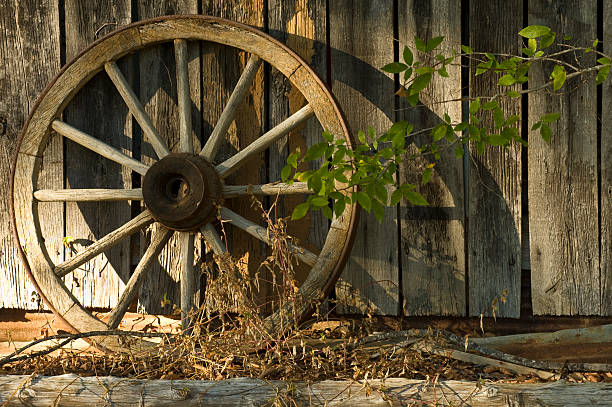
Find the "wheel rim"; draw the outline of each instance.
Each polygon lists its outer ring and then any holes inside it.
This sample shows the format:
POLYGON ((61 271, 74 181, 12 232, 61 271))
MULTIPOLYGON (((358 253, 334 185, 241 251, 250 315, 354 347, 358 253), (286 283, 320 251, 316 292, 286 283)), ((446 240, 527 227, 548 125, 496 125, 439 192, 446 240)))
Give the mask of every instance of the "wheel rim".
MULTIPOLYGON (((39 98, 21 133, 13 167, 11 213, 15 239, 25 267, 37 290, 51 310, 76 332, 110 329, 118 325, 150 263, 159 253, 172 234, 170 228, 178 231, 182 247, 193 246, 193 235, 184 231, 199 230, 216 253, 221 254, 224 250, 217 233, 211 225, 211 207, 222 205, 224 194, 229 197, 246 192, 244 186, 222 186, 218 180, 226 177, 252 154, 266 147, 314 114, 324 128, 351 145, 351 138, 333 97, 306 63, 285 46, 267 35, 247 26, 222 19, 203 16, 172 16, 143 21, 123 28, 97 41, 64 67, 39 98), (263 60, 282 72, 303 95, 309 104, 265 134, 239 153, 214 167, 209 162, 215 155, 233 119, 221 117, 199 155, 195 155, 190 137, 180 137, 179 153, 171 153, 158 135, 136 100, 130 97, 130 92, 115 61, 129 53, 160 43, 174 41, 176 55, 179 110, 179 133, 190 134, 189 109, 181 108, 185 95, 185 64, 180 58, 188 40, 214 42, 246 51, 252 55, 234 91, 240 91, 241 81, 249 82, 263 60), (62 282, 61 277, 114 243, 115 235, 110 234, 98 240, 93 247, 58 265, 53 264, 44 246, 38 215, 37 202, 43 200, 66 200, 65 191, 35 191, 43 152, 49 136, 49 128, 72 140, 145 176, 142 191, 124 190, 119 193, 121 199, 144 199, 151 207, 115 231, 123 238, 156 221, 162 224, 133 274, 107 323, 102 322, 85 309, 62 282), (150 167, 126 156, 121 156, 75 129, 56 119, 75 95, 92 77, 103 69, 113 81, 154 148, 160 160, 150 167), (193 190, 185 195, 192 198, 187 215, 179 219, 168 219, 166 212, 153 204, 155 196, 164 195, 176 204, 187 176, 193 190), (164 177, 164 190, 154 190, 160 181, 145 182, 155 173, 164 177), (189 157, 192 163, 189 171, 176 163, 189 157), (168 170, 173 162, 176 168, 172 172, 168 170)), ((343 215, 333 220, 319 256, 302 249, 297 256, 312 267, 307 278, 300 288, 301 297, 306 299, 294 315, 304 315, 313 299, 322 297, 332 288, 350 251, 357 217, 356 207, 347 207, 343 215)), ((226 208, 221 208, 221 216, 237 225, 242 222, 247 232, 261 240, 266 240, 261 228, 226 208)), ((98 346, 111 350, 122 350, 126 345, 111 337, 100 337, 93 340, 98 346)), ((273 314, 265 320, 270 330, 278 325, 278 314, 273 314)), ((257 186, 264 194, 279 191, 279 186, 257 186)), ((188 84, 185 97, 189 98, 188 84)))

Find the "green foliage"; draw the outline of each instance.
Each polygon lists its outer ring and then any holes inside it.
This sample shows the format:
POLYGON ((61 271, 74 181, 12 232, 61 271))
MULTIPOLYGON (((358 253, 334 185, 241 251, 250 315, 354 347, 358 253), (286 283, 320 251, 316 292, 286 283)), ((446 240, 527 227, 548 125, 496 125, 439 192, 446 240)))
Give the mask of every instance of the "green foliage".
MULTIPOLYGON (((415 36, 413 48, 404 46, 400 61, 391 62, 380 69, 400 77, 401 85, 397 95, 403 98, 412 106, 416 106, 436 74, 443 78, 449 77, 447 67, 461 57, 469 58, 477 76, 487 73, 495 76, 499 91, 493 96, 478 96, 469 99, 467 121, 453 122, 448 114, 444 114, 439 123, 429 129, 419 129, 419 133, 430 135, 424 143, 421 138, 417 154, 413 146, 408 153, 408 145, 413 137, 414 125, 404 120, 393 123, 386 133, 379 135, 370 127, 367 132, 360 130, 357 135, 359 144, 350 149, 344 140, 336 139, 328 132, 323 133, 323 141, 313 145, 303 154, 298 150, 290 154, 281 173, 283 181, 289 183, 296 181, 305 182, 314 193, 294 209, 292 219, 302 218, 311 210, 320 210, 329 218, 341 215, 347 205, 358 204, 365 210, 374 214, 380 222, 384 216, 384 207, 397 205, 404 199, 412 205, 428 205, 427 201, 418 191, 418 185, 397 182, 396 173, 404 160, 427 156, 429 163, 423 167, 420 184, 425 185, 431 181, 443 149, 452 149, 456 158, 462 158, 467 150, 482 155, 487 146, 506 148, 513 143, 528 144, 519 134, 520 117, 516 114, 506 117, 501 102, 505 98, 511 99, 543 89, 559 92, 570 78, 596 71, 596 84, 601 84, 607 79, 612 65, 612 59, 596 50, 598 39, 588 47, 579 48, 568 44, 549 52, 558 35, 547 26, 533 25, 524 28, 518 33, 527 42, 520 55, 500 55, 487 52, 475 52, 469 45, 462 45, 460 51, 447 55, 437 50, 443 42, 444 37, 435 37, 426 41, 415 36), (596 67, 579 70, 560 57, 565 54, 574 58, 578 52, 594 52, 599 56, 596 67), (549 82, 542 84, 529 84, 528 90, 520 87, 529 81, 530 66, 547 62, 544 68, 550 69, 549 82), (320 160, 324 161, 318 169, 298 171, 299 164, 320 160)), ((531 131, 538 131, 545 142, 550 143, 555 122, 560 119, 560 114, 553 112, 544 115, 532 125, 531 131)), ((571 38, 566 35, 562 41, 567 41, 571 38)))

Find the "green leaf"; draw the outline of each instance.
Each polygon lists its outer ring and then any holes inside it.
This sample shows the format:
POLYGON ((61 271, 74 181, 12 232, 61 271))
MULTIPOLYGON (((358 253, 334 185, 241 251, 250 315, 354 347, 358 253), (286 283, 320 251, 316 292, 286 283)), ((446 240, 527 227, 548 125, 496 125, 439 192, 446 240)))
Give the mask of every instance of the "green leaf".
POLYGON ((464 130, 468 127, 468 123, 466 122, 460 122, 456 127, 455 125, 454 130, 459 132, 464 130))
POLYGON ((513 98, 517 98, 521 96, 521 94, 517 91, 511 90, 507 92, 507 96, 513 98))
POLYGON ((542 49, 546 48, 550 46, 554 43, 556 37, 555 33, 551 31, 540 39, 540 48, 542 49))
POLYGON ((454 151, 456 157, 458 158, 462 158, 464 155, 464 151, 463 146, 460 145, 456 147, 454 151))
POLYGON ((442 66, 444 67, 441 68, 437 71, 438 73, 441 77, 448 78, 450 76, 446 70, 446 67, 442 66))
POLYGON ((435 37, 428 41, 426 47, 426 52, 431 51, 438 47, 442 42, 444 39, 443 35, 438 37, 435 37))
POLYGON ((426 73, 431 73, 435 72, 435 69, 433 67, 427 66, 422 66, 424 67, 417 68, 415 71, 416 74, 419 75, 426 73))
POLYGON ((370 212, 371 206, 371 199, 366 193, 362 191, 359 191, 355 193, 355 194, 357 202, 361 205, 361 207, 367 211, 368 212, 370 212))
POLYGON ((480 108, 481 104, 480 103, 480 98, 476 98, 475 100, 471 102, 469 108, 469 112, 470 114, 474 114, 477 113, 480 108))
POLYGON ((312 198, 311 201, 312 206, 317 207, 321 207, 328 206, 329 203, 326 197, 316 196, 312 198))
POLYGON ((392 62, 382 67, 381 69, 386 72, 395 74, 398 73, 402 72, 408 68, 408 66, 402 63, 398 62, 392 62))
POLYGON ((504 125, 505 126, 510 126, 516 123, 520 120, 520 116, 518 115, 512 115, 505 120, 504 125))
POLYGON ((297 162, 299 157, 299 153, 297 152, 293 152, 295 153, 291 153, 287 158, 287 162, 291 167, 296 168, 297 168, 297 162))
POLYGON ((597 47, 597 46, 599 43, 599 39, 595 39, 593 42, 592 46, 593 48, 597 47))
POLYGON ((386 188, 383 183, 379 182, 375 183, 375 192, 376 196, 381 202, 386 203, 388 199, 388 192, 386 188))
POLYGON ((537 48, 537 42, 534 38, 530 38, 528 41, 528 48, 535 53, 535 52, 537 48))
POLYGON ((538 25, 532 25, 522 29, 518 34, 523 37, 528 38, 537 38, 548 34, 552 31, 549 27, 538 25))
POLYGON ((508 144, 508 140, 504 137, 500 135, 496 134, 488 135, 485 139, 486 142, 492 146, 502 146, 508 144))
POLYGON ((541 123, 543 122, 539 121, 532 125, 532 126, 531 130, 534 131, 538 129, 543 124, 541 123))
POLYGON ((449 115, 445 112, 443 117, 445 122, 449 124, 451 123, 451 119, 449 115))
POLYGON ((522 48, 522 53, 529 57, 532 57, 535 53, 534 51, 528 48, 522 48))
POLYGON ((291 174, 291 171, 292 167, 288 164, 284 166, 281 172, 281 178, 283 182, 286 182, 291 174))
POLYGON ((598 71, 596 79, 596 84, 599 85, 603 83, 607 78, 609 74, 610 70, 610 66, 605 66, 598 71))
POLYGON ((496 128, 500 128, 504 123, 505 119, 505 117, 503 112, 499 107, 494 110, 493 114, 494 118, 494 121, 496 128))
POLYGON ((412 68, 408 68, 404 73, 404 80, 406 80, 406 81, 412 76, 413 70, 412 68))
POLYGON ((426 73, 416 77, 412 83, 409 89, 410 89, 410 95, 414 95, 419 93, 421 91, 427 87, 430 82, 432 77, 432 73, 426 73))
POLYGON ((433 172, 431 168, 426 168, 422 175, 421 184, 424 185, 428 183, 431 179, 433 174, 433 172))
POLYGON ((328 142, 323 142, 315 144, 308 149, 306 154, 304 158, 305 161, 312 161, 318 159, 323 155, 324 155, 328 146, 328 142))
POLYGON ((359 143, 365 144, 366 142, 365 133, 361 130, 359 130, 358 135, 358 140, 361 142, 359 143))
POLYGON ((392 147, 398 149, 403 149, 405 145, 405 135, 402 133, 397 133, 393 135, 392 140, 392 147))
POLYGON ((310 189, 316 193, 320 192, 323 186, 321 177, 318 173, 314 173, 311 177, 308 178, 307 185, 310 189))
POLYGON ((571 35, 569 35, 565 34, 563 39, 564 41, 568 41, 572 39, 571 35))
POLYGON ((415 47, 416 47, 418 51, 424 52, 428 51, 426 49, 427 47, 424 41, 421 39, 417 37, 414 38, 415 43, 415 47))
POLYGON ((346 206, 346 202, 343 198, 342 200, 337 200, 334 205, 334 213, 335 213, 337 217, 341 216, 346 206))
POLYGON ((415 205, 421 205, 419 206, 429 205, 429 204, 425 198, 419 193, 417 191, 411 190, 412 191, 407 191, 403 194, 409 202, 415 205))
POLYGON ((461 45, 461 49, 465 54, 469 54, 473 53, 473 49, 469 46, 465 45, 461 45))
POLYGON ((412 52, 408 46, 405 46, 405 47, 403 51, 403 58, 405 63, 409 66, 411 66, 413 63, 414 58, 412 52))
POLYGON ((598 59, 597 58, 597 62, 602 65, 612 64, 612 60, 610 58, 606 57, 602 57, 598 59))
POLYGON ((476 150, 479 155, 482 155, 484 152, 485 146, 484 141, 480 140, 476 142, 476 150))
POLYGON ((564 67, 560 65, 556 65, 553 69, 553 71, 550 76, 553 80, 553 85, 554 91, 556 91, 560 89, 563 85, 566 79, 566 72, 564 67))
POLYGON ((325 206, 321 208, 322 210, 323 215, 327 218, 331 220, 333 219, 333 216, 331 208, 329 206, 325 206))
POLYGON ((445 137, 446 133, 446 125, 442 124, 438 124, 432 129, 431 133, 431 137, 432 137, 434 142, 436 142, 440 140, 445 137))
POLYGON ((550 139, 552 134, 552 132, 549 126, 548 125, 543 123, 540 128, 540 133, 542 138, 545 142, 550 143, 550 139))
POLYGON ((417 93, 410 95, 406 97, 407 101, 409 102, 412 107, 414 107, 418 104, 419 100, 419 94, 417 91, 417 93))
POLYGON ((541 122, 546 123, 551 123, 556 121, 560 118, 560 114, 558 113, 552 113, 542 116, 541 121, 541 122))
POLYGON ((481 109, 485 111, 488 111, 498 107, 498 103, 497 100, 493 100, 491 101, 490 101, 483 103, 481 109))
POLYGON ((515 82, 516 84, 516 80, 511 74, 507 74, 498 79, 498 85, 503 86, 509 86, 514 84, 515 82))
POLYGON ((372 200, 372 210, 377 220, 378 220, 381 224, 384 217, 385 212, 384 207, 381 203, 376 200, 372 200))
POLYGON ((297 220, 303 218, 306 214, 310 208, 310 202, 305 202, 296 206, 293 211, 291 217, 292 220, 297 220))
POLYGON ((538 58, 544 55, 544 51, 538 50, 540 51, 535 52, 534 57, 538 58))

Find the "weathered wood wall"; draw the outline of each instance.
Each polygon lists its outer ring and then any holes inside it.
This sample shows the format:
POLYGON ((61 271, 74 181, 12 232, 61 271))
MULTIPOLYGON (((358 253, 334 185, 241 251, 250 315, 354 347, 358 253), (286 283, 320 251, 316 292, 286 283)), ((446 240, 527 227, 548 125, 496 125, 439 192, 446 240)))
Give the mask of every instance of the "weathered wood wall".
MULTIPOLYGON (((498 303, 497 316, 520 317, 522 308, 536 315, 612 315, 612 117, 606 108, 612 96, 610 80, 599 89, 591 81, 562 97, 536 94, 503 105, 505 113, 522 115, 522 137, 529 140, 530 148, 487 149, 483 155, 470 154, 461 162, 450 152, 437 167, 431 183, 421 191, 433 205, 424 209, 403 204, 387 210, 382 224, 364 213, 350 260, 334 292, 344 303, 339 312, 371 312, 388 315, 443 315, 468 316, 491 312, 491 303, 505 292, 507 301, 498 303), (540 114, 553 111, 561 112, 550 147, 528 129, 540 114)), ((435 104, 441 100, 488 93, 496 78, 475 75, 470 68, 448 67, 450 78, 436 78, 427 90, 423 108, 411 109, 393 95, 398 80, 379 68, 399 57, 404 44, 413 45, 414 35, 424 39, 445 36, 444 50, 458 49, 461 43, 496 52, 519 53, 523 43, 516 34, 525 24, 544 24, 584 45, 603 38, 603 52, 612 53, 612 7, 605 1, 566 2, 561 0, 466 1, 438 0, 167 0, 158 2, 118 0, 27 0, 0 3, 0 185, 0 307, 30 309, 38 306, 13 245, 8 216, 9 166, 18 133, 35 99, 60 66, 101 35, 131 22, 166 14, 210 14, 257 26, 290 46, 309 63, 333 91, 353 132, 371 126, 381 134, 394 120, 411 119, 417 128, 434 126, 446 112, 455 121, 465 116, 466 103, 435 104)), ((213 44, 190 45, 189 56, 194 137, 196 148, 208 137, 246 62, 245 55, 213 44)), ((146 161, 153 152, 124 106, 103 74, 66 109, 63 119, 146 161)), ((172 46, 163 46, 124 59, 119 64, 163 138, 171 144, 176 143, 176 87, 172 46)), ((62 237, 71 236, 78 251, 138 212, 139 207, 125 203, 77 204, 45 203, 41 209, 46 243, 50 254, 60 262, 67 254, 62 237)), ((280 74, 262 67, 235 124, 229 129, 232 153, 303 106, 303 99, 280 74)), ((78 146, 54 136, 43 157, 43 170, 39 187, 137 187, 141 180, 103 160, 92 159, 78 146)), ((66 282, 85 305, 104 308, 114 306, 141 251, 142 235, 85 265, 66 282)), ((317 142, 321 130, 315 123, 294 131, 288 141, 279 141, 271 151, 253 159, 248 168, 232 176, 245 184, 277 180, 288 151, 317 142)), ((149 312, 167 312, 161 301, 164 295, 172 304, 179 301, 176 266, 181 261, 176 242, 170 243, 139 293, 139 308, 149 312)), ((296 224, 290 231, 307 247, 320 245, 329 224, 316 213, 296 224)), ((252 264, 259 264, 266 250, 261 243, 238 232, 229 237, 252 264)), ((414 182, 417 163, 407 161, 398 172, 399 180, 414 182)), ((259 216, 247 205, 232 209, 257 222, 259 216)), ((279 202, 280 214, 298 202, 288 198, 279 202)), ((546 72, 533 69, 531 77, 542 80, 546 72)))

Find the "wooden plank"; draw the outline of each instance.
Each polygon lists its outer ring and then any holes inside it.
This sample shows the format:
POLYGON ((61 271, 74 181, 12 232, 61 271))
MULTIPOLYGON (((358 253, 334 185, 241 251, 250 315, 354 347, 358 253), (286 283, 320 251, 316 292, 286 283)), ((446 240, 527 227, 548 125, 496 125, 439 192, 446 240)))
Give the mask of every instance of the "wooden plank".
MULTIPOLYGON (((392 76, 382 72, 379 68, 393 60, 393 1, 368 2, 348 0, 334 1, 329 11, 332 89, 346 116, 349 127, 355 134, 360 129, 366 131, 370 125, 380 134, 387 131, 393 119, 394 101, 394 84, 392 76)), ((339 301, 348 305, 341 308, 341 312, 367 312, 371 310, 377 314, 396 315, 399 310, 398 296, 399 292, 398 247, 396 208, 388 208, 381 224, 371 215, 363 214, 357 233, 351 257, 336 287, 336 295, 339 301)))
MULTIPOLYGON (((203 140, 208 139, 241 75, 251 55, 226 46, 209 43, 202 43, 203 115, 203 140)), ((230 126, 218 153, 213 161, 217 164, 222 162, 247 146, 265 132, 264 70, 263 63, 255 76, 245 100, 240 104, 236 118, 230 126)), ((264 27, 264 0, 231 1, 208 0, 202 2, 202 14, 221 17, 262 28, 264 27)), ((258 271, 260 266, 267 255, 267 245, 237 228, 225 224, 224 229, 227 236, 229 252, 236 258, 244 260, 252 274, 258 271)), ((260 153, 248 160, 240 169, 225 180, 225 185, 234 185, 259 184, 267 182, 266 177, 265 153, 260 153)), ((252 206, 249 196, 238 199, 227 200, 224 204, 243 217, 252 221, 263 225, 260 211, 252 206)), ((262 281, 260 295, 262 303, 269 294, 266 284, 262 281)), ((269 281, 266 271, 261 269, 262 280, 269 281)))
POLYGON ((515 406, 531 407, 548 406, 609 406, 612 402, 612 383, 569 383, 562 381, 550 383, 527 384, 483 383, 456 381, 439 381, 435 385, 428 381, 394 378, 359 381, 335 381, 329 380, 313 383, 274 381, 267 381, 251 378, 239 378, 220 381, 174 380, 148 380, 111 377, 81 377, 71 374, 56 376, 44 376, 8 375, 0 377, 0 400, 7 406, 20 406, 26 403, 33 406, 50 406, 60 398, 63 406, 78 406, 101 402, 119 406, 141 405, 165 407, 178 406, 212 406, 261 405, 275 401, 299 405, 326 406, 413 405, 417 400, 419 405, 467 405, 476 407, 515 406))
MULTIPOLYGON (((483 314, 490 315, 493 301, 506 293, 506 302, 498 301, 496 315, 506 317, 520 317, 521 245, 521 147, 515 143, 507 149, 496 147, 487 147, 482 157, 474 151, 470 153, 468 228, 469 300, 469 315, 483 314)), ((522 0, 504 1, 491 1, 479 0, 470 2, 470 45, 475 50, 519 54, 523 43, 517 34, 522 27, 522 0)), ((488 96, 496 93, 498 75, 488 73, 476 77, 474 66, 470 71, 470 96, 488 96)), ((520 98, 499 102, 506 117, 520 113, 520 98)), ((493 123, 492 117, 483 122, 490 127, 493 123)))
MULTIPOLYGON (((139 52, 139 79, 140 87, 137 93, 155 127, 172 152, 179 152, 179 111, 177 101, 177 87, 176 62, 173 42, 168 42, 139 52)), ((160 255, 158 262, 153 262, 153 269, 148 274, 139 290, 138 311, 163 315, 172 313, 173 305, 180 306, 180 274, 181 255, 179 234, 175 234, 160 255), (162 298, 169 301, 162 303, 162 298)), ((200 140, 201 125, 200 62, 199 58, 200 44, 196 42, 188 42, 188 68, 192 118, 192 138, 195 149, 199 150, 201 145, 200 140)), ((143 19, 172 14, 198 14, 198 0, 167 0, 154 2, 139 0, 137 4, 139 18, 143 19)), ((142 161, 149 164, 158 159, 151 145, 145 141, 142 146, 142 161)), ((142 243, 142 252, 148 245, 151 237, 148 233, 142 243)), ((200 244, 195 257, 200 257, 200 244)), ((200 290, 197 284, 196 291, 200 290)), ((199 302, 197 294, 195 299, 199 302)))
MULTIPOLYGON (((584 82, 580 80, 567 82, 566 93, 558 96, 543 92, 529 95, 529 127, 545 113, 558 112, 562 117, 552 126, 553 134, 549 145, 543 141, 538 133, 530 134, 528 151, 529 185, 530 246, 533 311, 534 315, 596 315, 601 313, 601 284, 599 264, 598 207, 597 177, 596 92, 594 80, 584 82)), ((572 35, 572 43, 590 45, 596 36, 596 1, 590 0, 578 3, 559 1, 535 1, 530 4, 529 24, 540 24, 550 26, 562 39, 564 34, 572 35)), ((533 67, 530 74, 534 83, 541 83, 548 80, 551 67, 533 67)), ((595 62, 594 54, 586 54, 580 63, 591 67, 595 62)))
MULTIPOLYGON (((440 149, 444 152, 434 168, 435 174, 429 184, 420 189, 431 206, 425 209, 402 203, 400 207, 401 227, 401 241, 402 287, 404 299, 404 315, 465 315, 466 308, 465 289, 464 193, 463 162, 455 157, 454 149, 440 149)), ((441 50, 447 57, 461 46, 461 3, 451 0, 433 0, 426 2, 400 2, 398 11, 400 56, 405 45, 409 45, 415 55, 419 58, 414 45, 414 36, 427 41, 436 36, 444 36, 441 50)), ((410 121, 415 127, 415 131, 430 128, 442 122, 446 112, 454 123, 461 122, 461 69, 459 64, 447 67, 449 78, 434 76, 430 85, 422 94, 421 100, 427 105, 412 110, 405 101, 400 101, 397 119, 410 121), (446 100, 457 100, 446 104, 435 103, 446 100)), ((420 184, 420 178, 427 160, 414 161, 409 160, 402 164, 399 176, 402 183, 420 184)), ((412 151, 417 153, 418 145, 432 139, 427 135, 413 139, 412 151)))
MULTIPOLYGON (((126 120, 129 111, 103 71, 92 79, 76 96, 64 112, 64 122, 128 154, 131 150, 131 120, 126 120)), ((85 264, 65 278, 66 285, 84 306, 95 307, 110 307, 114 306, 129 275, 129 241, 125 241, 85 264)), ((118 26, 129 24, 131 20, 130 2, 126 0, 112 1, 106 0, 86 4, 73 0, 67 0, 65 4, 66 55, 69 61, 99 36, 118 26), (117 24, 104 27, 104 23, 117 24)), ((129 202, 106 203, 82 202, 66 202, 66 235, 74 239, 70 247, 71 254, 82 250, 95 241, 130 220, 131 210, 129 202)), ((131 170, 122 167, 64 138, 65 160, 65 188, 131 188, 131 170)), ((128 65, 120 64, 125 73, 128 65)))
MULTIPOLYGON (((3 180, 0 184, 0 273, 3 277, 0 281, 0 308, 38 309, 39 304, 37 300, 31 301, 34 289, 24 270, 16 250, 10 225, 9 210, 10 166, 13 160, 17 137, 36 98, 60 66, 59 11, 56 2, 40 2, 28 0, 19 2, 1 2, 0 8, 0 96, 0 170, 3 180)), ((46 203, 40 206, 44 221, 42 231, 46 239, 47 250, 54 261, 62 260, 62 246, 63 226, 62 203, 46 203)), ((54 139, 48 146, 43 156, 43 164, 39 184, 49 188, 62 188, 61 144, 54 139)))
MULTIPOLYGON (((608 108, 612 103, 612 82, 610 77, 602 86, 601 136, 600 158, 601 168, 601 183, 600 187, 601 205, 599 209, 601 218, 601 240, 600 244, 601 250, 600 266, 601 280, 601 315, 612 316, 612 310, 612 161, 609 157, 612 157, 612 113, 608 108)), ((603 8, 603 51, 608 55, 612 54, 612 4, 604 1, 603 8)))
MULTIPOLYGON (((308 63, 323 81, 327 82, 328 71, 327 62, 327 24, 326 1, 320 0, 294 0, 290 1, 270 0, 268 4, 268 25, 270 34, 288 46, 308 63)), ((286 162, 287 155, 299 148, 303 152, 316 143, 323 141, 321 136, 323 129, 316 119, 312 119, 299 128, 291 132, 289 137, 281 139, 270 148, 268 161, 269 181, 274 182, 281 179, 281 171, 286 162)), ((305 100, 302 94, 291 84, 289 80, 276 69, 271 69, 269 74, 268 95, 268 125, 271 129, 304 106, 305 100)), ((300 245, 318 253, 323 245, 327 234, 329 221, 319 212, 307 214, 303 219, 288 223, 288 234, 298 240, 300 245)), ((288 197, 280 197, 277 202, 276 216, 289 216, 294 207, 305 200, 304 194, 288 197)), ((296 270, 296 278, 301 283, 306 277, 311 267, 301 265, 296 270)), ((322 161, 316 161, 309 167, 319 169, 322 161)), ((277 197, 270 197, 268 201, 273 202, 277 197)), ((300 167, 301 171, 308 169, 300 167)))

